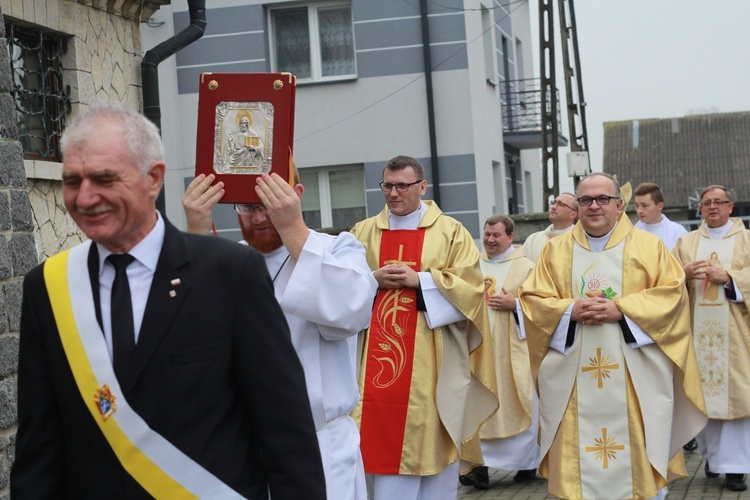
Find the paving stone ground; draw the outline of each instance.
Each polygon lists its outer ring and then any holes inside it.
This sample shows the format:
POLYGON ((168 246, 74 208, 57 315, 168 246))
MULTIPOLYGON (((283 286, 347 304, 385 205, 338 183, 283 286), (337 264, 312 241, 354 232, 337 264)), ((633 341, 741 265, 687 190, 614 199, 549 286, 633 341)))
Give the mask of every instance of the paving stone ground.
MULTIPOLYGON (((668 500, 736 500, 741 499, 750 500, 750 490, 743 492, 732 492, 723 488, 724 476, 710 479, 705 477, 703 470, 705 462, 699 451, 686 454, 686 466, 688 477, 674 482, 669 485, 668 500)), ((547 492, 547 481, 539 476, 533 481, 523 484, 517 484, 511 481, 515 472, 490 469, 490 488, 486 490, 477 490, 472 487, 459 485, 458 500, 480 499, 485 500, 503 499, 524 500, 535 500, 554 499, 547 492)))

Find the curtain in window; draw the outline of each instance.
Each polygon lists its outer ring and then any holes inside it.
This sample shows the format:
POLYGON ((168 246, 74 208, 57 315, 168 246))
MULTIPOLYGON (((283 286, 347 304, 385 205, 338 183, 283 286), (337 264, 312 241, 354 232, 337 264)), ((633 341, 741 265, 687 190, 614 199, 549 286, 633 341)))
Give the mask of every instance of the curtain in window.
POLYGON ((279 11, 274 12, 273 18, 274 22, 274 45, 276 52, 277 67, 279 71, 291 72, 299 78, 311 78, 310 49, 310 39, 307 8, 279 11))
POLYGON ((348 6, 326 9, 319 9, 318 18, 320 37, 322 77, 355 74, 353 29, 352 28, 351 10, 348 6))

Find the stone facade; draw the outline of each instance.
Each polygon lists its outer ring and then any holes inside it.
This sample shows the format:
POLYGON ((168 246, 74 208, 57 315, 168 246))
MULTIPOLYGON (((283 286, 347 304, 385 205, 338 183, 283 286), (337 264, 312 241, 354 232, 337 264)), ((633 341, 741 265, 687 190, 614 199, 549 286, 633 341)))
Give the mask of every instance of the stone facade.
POLYGON ((20 21, 63 36, 69 36, 67 53, 63 57, 63 84, 70 87, 72 110, 69 120, 82 108, 98 100, 120 101, 139 111, 142 107, 140 67, 141 59, 140 22, 146 21, 157 8, 171 0, 120 0, 116 2, 103 0, 0 0, 0 177, 0 500, 9 498, 9 472, 14 456, 15 433, 17 424, 16 383, 22 283, 24 274, 38 263, 60 251, 81 242, 84 238, 65 210, 60 181, 62 169, 61 163, 25 160, 17 134, 15 103, 11 94, 12 84, 4 26, 7 20, 20 21))

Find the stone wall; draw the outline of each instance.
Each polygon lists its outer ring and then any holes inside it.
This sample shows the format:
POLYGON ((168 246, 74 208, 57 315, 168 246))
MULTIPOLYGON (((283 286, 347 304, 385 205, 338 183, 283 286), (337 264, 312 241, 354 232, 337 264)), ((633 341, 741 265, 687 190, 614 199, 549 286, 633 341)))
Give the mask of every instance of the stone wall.
POLYGON ((12 83, 4 23, 0 23, 0 120, 0 498, 9 498, 9 474, 14 455, 15 433, 17 420, 16 403, 16 380, 22 282, 24 274, 38 263, 34 235, 34 228, 21 146, 17 139, 16 117, 14 100, 11 94, 12 83))

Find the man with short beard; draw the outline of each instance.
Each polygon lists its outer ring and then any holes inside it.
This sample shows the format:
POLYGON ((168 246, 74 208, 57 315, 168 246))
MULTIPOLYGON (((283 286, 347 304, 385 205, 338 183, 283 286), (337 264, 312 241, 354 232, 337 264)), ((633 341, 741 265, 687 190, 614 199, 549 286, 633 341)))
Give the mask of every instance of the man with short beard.
MULTIPOLYGON (((364 472, 359 445, 359 430, 349 414, 359 401, 356 373, 357 333, 368 325, 377 284, 367 264, 364 247, 347 231, 335 237, 310 230, 304 223, 300 202, 305 188, 296 181, 293 188, 276 174, 259 176, 255 189, 263 205, 239 204, 235 205, 244 242, 263 254, 274 284, 275 294, 289 325, 294 345, 303 367, 325 472, 328 498, 366 500, 364 472)), ((183 200, 189 232, 208 234, 212 229, 211 209, 224 195, 223 182, 212 185, 216 176, 201 174, 190 183, 183 200)))

